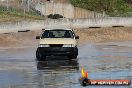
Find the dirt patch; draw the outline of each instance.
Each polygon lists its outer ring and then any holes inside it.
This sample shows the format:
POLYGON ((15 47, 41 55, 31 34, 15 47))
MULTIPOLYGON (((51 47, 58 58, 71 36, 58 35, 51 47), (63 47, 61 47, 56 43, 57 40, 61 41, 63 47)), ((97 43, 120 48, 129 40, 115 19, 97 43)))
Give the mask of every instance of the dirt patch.
POLYGON ((132 28, 130 27, 126 28, 123 27, 119 28, 101 28, 97 29, 96 27, 96 29, 90 28, 92 29, 79 29, 75 30, 76 32, 80 37, 79 43, 90 42, 104 42, 119 41, 131 41, 132 39, 132 28))
MULTIPOLYGON (((76 34, 80 36, 79 43, 80 44, 88 42, 104 42, 119 41, 131 41, 132 39, 132 27, 123 28, 123 27, 121 28, 102 28, 96 29, 98 28, 93 29, 95 28, 83 29, 76 29, 74 30, 76 34)), ((0 34, 0 47, 8 47, 23 46, 35 46, 39 43, 38 42, 35 38, 38 34, 39 36, 41 32, 40 30, 38 31, 32 31, 20 33, 14 33, 4 34, 0 34)))
POLYGON ((18 33, 14 33, 0 34, 0 47, 13 47, 28 46, 32 46, 37 45, 37 40, 35 39, 37 34, 38 36, 40 33, 40 31, 31 31, 29 32, 24 32, 18 33))

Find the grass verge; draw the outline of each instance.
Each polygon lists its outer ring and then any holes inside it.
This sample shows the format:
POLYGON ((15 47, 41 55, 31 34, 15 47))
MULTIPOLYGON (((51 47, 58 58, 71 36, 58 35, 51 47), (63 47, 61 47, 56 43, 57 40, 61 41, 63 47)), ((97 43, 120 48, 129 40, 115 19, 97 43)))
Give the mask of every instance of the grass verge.
POLYGON ((27 12, 23 10, 19 10, 11 8, 8 9, 8 10, 4 7, 0 7, 0 22, 13 22, 25 20, 43 20, 46 18, 44 16, 38 15, 35 11, 31 10, 28 12, 27 12))

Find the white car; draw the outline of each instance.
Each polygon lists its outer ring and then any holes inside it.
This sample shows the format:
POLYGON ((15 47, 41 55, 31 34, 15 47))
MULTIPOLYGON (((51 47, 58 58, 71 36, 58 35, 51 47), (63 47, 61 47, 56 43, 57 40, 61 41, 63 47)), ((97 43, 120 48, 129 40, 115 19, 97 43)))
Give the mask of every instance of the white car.
POLYGON ((78 54, 77 42, 76 39, 79 39, 79 36, 76 36, 72 29, 46 29, 42 32, 41 36, 36 36, 36 39, 40 39, 39 45, 36 51, 36 57, 38 61, 41 61, 46 60, 46 56, 68 56, 69 59, 73 59, 77 58, 78 54))

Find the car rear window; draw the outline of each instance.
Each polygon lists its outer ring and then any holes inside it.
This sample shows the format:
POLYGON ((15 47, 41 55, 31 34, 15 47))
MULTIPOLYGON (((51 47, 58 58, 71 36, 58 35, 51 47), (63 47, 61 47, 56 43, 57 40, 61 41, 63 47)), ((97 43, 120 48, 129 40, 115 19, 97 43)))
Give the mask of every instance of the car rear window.
POLYGON ((74 38, 72 31, 68 30, 45 30, 43 34, 42 33, 42 38, 74 38))

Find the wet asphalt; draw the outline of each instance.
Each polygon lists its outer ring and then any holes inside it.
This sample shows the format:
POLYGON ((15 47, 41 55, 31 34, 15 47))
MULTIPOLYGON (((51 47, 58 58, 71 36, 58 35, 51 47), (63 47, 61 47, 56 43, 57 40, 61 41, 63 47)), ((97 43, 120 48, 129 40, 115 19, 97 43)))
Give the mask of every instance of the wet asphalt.
MULTIPOLYGON (((8 48, 1 48, 0 51, 0 88, 81 88, 83 87, 79 84, 78 80, 81 75, 81 66, 84 66, 85 70, 89 72, 89 78, 92 79, 128 79, 132 80, 132 42, 112 42, 110 43, 90 43, 79 46, 79 54, 78 58, 74 60, 70 60, 69 61, 67 57, 47 57, 47 61, 41 62, 37 62, 35 57, 35 53, 37 46, 29 47, 8 48)), ((128 86, 88 86, 88 88, 132 88, 132 85, 128 86)))

